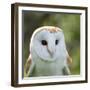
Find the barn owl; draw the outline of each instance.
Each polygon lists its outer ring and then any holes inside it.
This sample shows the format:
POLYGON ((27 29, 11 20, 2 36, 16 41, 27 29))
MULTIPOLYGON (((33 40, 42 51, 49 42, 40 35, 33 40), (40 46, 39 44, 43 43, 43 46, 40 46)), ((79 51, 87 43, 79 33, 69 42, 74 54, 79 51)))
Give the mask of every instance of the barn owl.
POLYGON ((72 60, 69 55, 67 51, 65 43, 64 34, 62 30, 62 29, 59 28, 54 26, 44 26, 37 28, 32 35, 30 42, 30 54, 26 62, 25 67, 25 72, 27 76, 54 76, 65 75, 69 75, 70 73, 69 67, 68 66, 68 62, 72 62, 72 60))

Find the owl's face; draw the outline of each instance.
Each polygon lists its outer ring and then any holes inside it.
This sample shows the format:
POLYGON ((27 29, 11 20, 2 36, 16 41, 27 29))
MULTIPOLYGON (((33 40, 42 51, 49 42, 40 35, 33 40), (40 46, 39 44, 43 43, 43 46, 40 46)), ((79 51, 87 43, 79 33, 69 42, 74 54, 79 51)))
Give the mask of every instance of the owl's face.
POLYGON ((66 46, 65 45, 64 36, 62 30, 59 28, 54 27, 50 26, 45 26, 43 27, 42 27, 38 29, 33 33, 30 44, 30 51, 32 56, 34 56, 35 55, 43 60, 53 61, 54 60, 58 59, 60 57, 62 60, 63 58, 66 54, 65 55, 66 51, 66 46))

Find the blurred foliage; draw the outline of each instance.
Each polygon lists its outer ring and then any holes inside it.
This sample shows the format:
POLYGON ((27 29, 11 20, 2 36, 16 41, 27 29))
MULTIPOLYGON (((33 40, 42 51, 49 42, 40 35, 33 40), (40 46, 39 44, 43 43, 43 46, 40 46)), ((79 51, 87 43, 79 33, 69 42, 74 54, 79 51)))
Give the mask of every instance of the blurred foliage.
POLYGON ((65 38, 67 49, 69 53, 69 54, 72 58, 73 61, 71 65, 69 65, 71 72, 72 75, 76 75, 80 74, 80 15, 78 14, 72 14, 62 13, 46 12, 39 12, 27 11, 23 11, 22 16, 23 21, 22 23, 24 34, 23 33, 24 39, 24 56, 23 54, 24 61, 24 65, 29 55, 29 44, 31 36, 35 29, 42 26, 48 26, 48 25, 60 27, 63 31, 65 36, 65 38))

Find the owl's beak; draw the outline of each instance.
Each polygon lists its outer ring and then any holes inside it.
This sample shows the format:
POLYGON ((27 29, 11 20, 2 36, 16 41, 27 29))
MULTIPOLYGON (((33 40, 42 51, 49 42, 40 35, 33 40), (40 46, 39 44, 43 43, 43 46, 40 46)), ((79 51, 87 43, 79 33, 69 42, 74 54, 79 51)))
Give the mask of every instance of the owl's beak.
POLYGON ((51 56, 53 56, 55 51, 54 48, 47 48, 48 51, 51 56))

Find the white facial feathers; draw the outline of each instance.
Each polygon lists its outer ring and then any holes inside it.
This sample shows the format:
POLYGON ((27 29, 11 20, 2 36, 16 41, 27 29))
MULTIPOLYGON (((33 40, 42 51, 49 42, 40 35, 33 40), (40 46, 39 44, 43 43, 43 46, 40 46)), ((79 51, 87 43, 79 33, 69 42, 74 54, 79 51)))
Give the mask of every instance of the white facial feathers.
POLYGON ((33 56, 37 56, 37 57, 42 59, 43 60, 49 61, 53 61, 59 58, 64 59, 66 58, 66 48, 65 44, 64 37, 62 30, 60 28, 52 26, 44 26, 42 27, 41 27, 35 30, 35 31, 32 36, 30 44, 30 51, 32 55, 33 53, 33 56))

